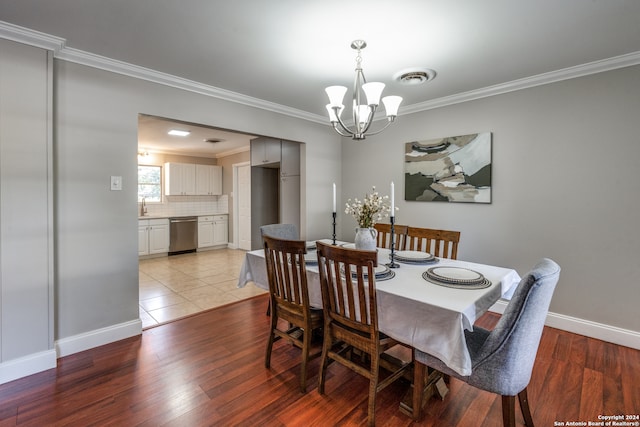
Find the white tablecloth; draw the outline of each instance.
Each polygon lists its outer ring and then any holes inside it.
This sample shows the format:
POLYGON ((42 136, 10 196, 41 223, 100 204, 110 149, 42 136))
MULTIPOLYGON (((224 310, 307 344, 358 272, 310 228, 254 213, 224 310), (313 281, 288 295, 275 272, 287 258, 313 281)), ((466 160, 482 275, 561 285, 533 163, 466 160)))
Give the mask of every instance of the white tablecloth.
MULTIPOLYGON (((518 273, 512 269, 455 260, 441 259, 437 266, 451 266, 469 268, 482 274, 493 283, 489 288, 475 290, 450 288, 430 283, 422 278, 422 273, 432 265, 400 264, 399 268, 393 269, 395 277, 389 280, 376 282, 378 304, 379 330, 399 341, 439 358, 449 367, 462 375, 471 375, 471 362, 464 338, 464 330, 472 330, 474 322, 500 298, 509 299, 520 280, 518 273)), ((263 250, 247 252, 240 274, 238 287, 243 287, 249 282, 253 282, 259 287, 268 290, 268 281, 263 250)), ((318 265, 307 264, 307 278, 311 305, 320 308, 322 303, 318 265)), ((389 250, 378 248, 378 264, 385 264, 389 262, 389 250)))

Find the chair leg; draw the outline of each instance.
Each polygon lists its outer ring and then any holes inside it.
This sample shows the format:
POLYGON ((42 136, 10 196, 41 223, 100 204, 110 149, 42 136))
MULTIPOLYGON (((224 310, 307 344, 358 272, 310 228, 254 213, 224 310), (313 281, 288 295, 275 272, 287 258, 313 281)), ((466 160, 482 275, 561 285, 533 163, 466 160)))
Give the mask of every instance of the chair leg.
POLYGON ((376 397, 378 386, 379 364, 379 357, 372 353, 371 358, 371 363, 370 367, 371 371, 369 391, 368 408, 368 427, 375 427, 375 417, 376 397))
POLYGON ((312 331, 308 327, 304 332, 303 339, 301 367, 300 378, 300 385, 302 393, 306 393, 306 386, 307 364, 309 356, 309 352, 311 343, 311 337, 312 331))
POLYGON ((318 391, 319 394, 324 394, 324 387, 325 381, 326 371, 328 364, 328 352, 332 345, 331 341, 330 332, 329 328, 325 327, 324 333, 323 344, 320 366, 319 374, 318 391))
POLYGON ((504 427, 515 427, 515 396, 511 396, 503 395, 502 397, 502 401, 503 423, 504 427))
POLYGON ((528 427, 534 427, 534 425, 529 406, 528 400, 527 389, 523 389, 518 395, 518 397, 525 424, 528 427))
POLYGON ((274 342, 274 331, 277 326, 277 315, 276 317, 275 315, 271 317, 271 322, 268 341, 267 346, 265 358, 265 366, 266 368, 270 368, 270 362, 273 344, 274 342))

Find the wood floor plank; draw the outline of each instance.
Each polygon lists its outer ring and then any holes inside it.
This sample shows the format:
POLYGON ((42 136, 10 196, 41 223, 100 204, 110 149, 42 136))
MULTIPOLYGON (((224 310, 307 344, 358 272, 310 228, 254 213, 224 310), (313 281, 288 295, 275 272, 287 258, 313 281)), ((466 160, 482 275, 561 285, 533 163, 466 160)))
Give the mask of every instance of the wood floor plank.
MULTIPOLYGON (((365 425, 367 418, 368 380, 335 363, 327 369, 326 394, 317 393, 319 358, 310 362, 307 393, 299 392, 300 350, 281 340, 274 346, 271 369, 263 367, 269 320, 265 315, 266 299, 264 295, 146 330, 139 336, 61 358, 56 368, 8 383, 0 386, 0 426, 155 426, 294 426, 365 425)), ((534 421, 539 426, 553 425, 554 421, 596 421, 599 414, 636 414, 640 407, 640 351, 545 327, 528 389, 534 421)), ((478 390, 452 378, 446 399, 433 398, 427 402, 422 419, 417 424, 397 409, 409 385, 406 381, 397 382, 378 393, 376 417, 379 426, 497 427, 502 425, 501 398, 478 390)), ((489 312, 476 324, 491 330, 500 316, 489 312)), ((517 408, 516 425, 523 425, 522 416, 517 408)))
POLYGON ((603 395, 603 373, 586 368, 583 373, 583 380, 581 388, 581 393, 579 409, 579 415, 577 419, 582 420, 589 420, 596 421, 599 414, 604 414, 603 395))

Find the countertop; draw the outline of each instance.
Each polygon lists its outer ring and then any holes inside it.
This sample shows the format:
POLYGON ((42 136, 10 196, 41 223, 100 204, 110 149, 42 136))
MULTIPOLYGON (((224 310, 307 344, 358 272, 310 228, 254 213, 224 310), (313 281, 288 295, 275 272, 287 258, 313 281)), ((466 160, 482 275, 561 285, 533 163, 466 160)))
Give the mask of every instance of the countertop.
POLYGON ((190 217, 194 216, 198 217, 203 216, 226 215, 228 215, 228 212, 219 212, 217 213, 209 213, 193 215, 173 215, 169 216, 165 215, 152 215, 138 216, 139 221, 140 220, 149 219, 167 219, 171 218, 190 217))

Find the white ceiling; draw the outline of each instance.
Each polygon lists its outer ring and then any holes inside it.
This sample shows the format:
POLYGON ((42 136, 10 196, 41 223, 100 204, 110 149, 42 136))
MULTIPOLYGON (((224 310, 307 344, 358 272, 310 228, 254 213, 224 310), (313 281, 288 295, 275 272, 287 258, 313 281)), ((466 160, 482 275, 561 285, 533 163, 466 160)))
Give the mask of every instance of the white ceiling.
POLYGON ((222 157, 248 150, 250 140, 257 136, 233 132, 196 124, 140 114, 138 121, 138 152, 178 154, 200 157, 222 157), (173 129, 191 132, 188 136, 172 136, 167 133, 173 129), (211 139, 219 140, 219 142, 207 142, 211 139))
POLYGON ((266 105, 282 106, 315 117, 326 116, 324 87, 335 83, 351 87, 354 74, 355 52, 350 48, 351 40, 362 38, 369 44, 363 52, 363 68, 368 80, 387 83, 385 93, 404 96, 400 114, 415 111, 435 101, 483 90, 597 62, 627 56, 637 63, 640 56, 640 0, 395 0, 271 0, 179 0, 159 2, 155 0, 0 0, 0 20, 65 39, 65 46, 182 78, 256 99, 266 105), (412 67, 429 68, 437 71, 437 77, 429 83, 414 86, 402 85, 392 79, 398 71, 412 67))

